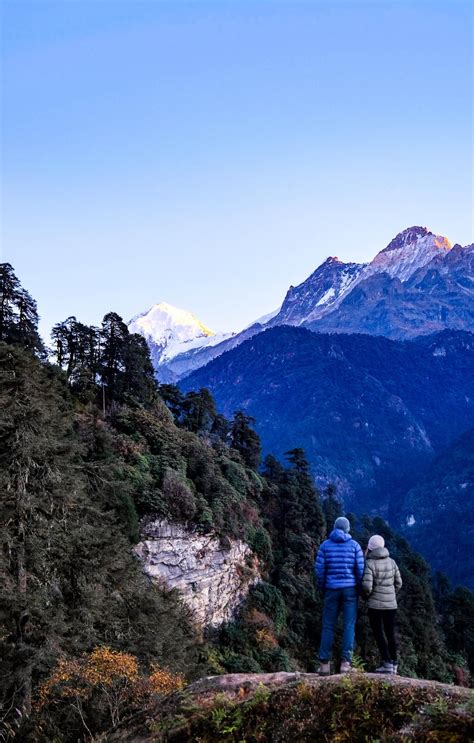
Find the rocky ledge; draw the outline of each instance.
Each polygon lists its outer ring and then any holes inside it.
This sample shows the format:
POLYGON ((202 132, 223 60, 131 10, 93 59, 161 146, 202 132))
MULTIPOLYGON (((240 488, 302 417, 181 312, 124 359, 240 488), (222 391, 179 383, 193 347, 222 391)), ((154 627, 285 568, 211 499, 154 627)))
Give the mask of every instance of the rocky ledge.
POLYGON ((153 708, 139 713, 112 736, 111 741, 132 741, 136 743, 193 743, 221 743, 225 741, 244 743, 300 743, 318 741, 322 743, 397 743, 419 742, 462 743, 474 739, 474 704, 472 690, 432 681, 357 672, 341 676, 320 677, 314 673, 280 673, 268 674, 233 674, 203 678, 182 690, 156 702, 153 708))

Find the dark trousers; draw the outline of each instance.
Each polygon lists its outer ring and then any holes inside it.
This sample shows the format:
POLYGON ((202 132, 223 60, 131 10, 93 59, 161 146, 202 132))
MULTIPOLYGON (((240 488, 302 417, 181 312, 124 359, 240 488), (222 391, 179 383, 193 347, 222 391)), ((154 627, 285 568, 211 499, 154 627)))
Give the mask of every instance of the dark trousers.
POLYGON ((369 608, 368 612, 370 624, 379 650, 381 654, 383 661, 388 662, 396 662, 397 658, 397 647, 395 637, 395 629, 396 609, 388 610, 382 610, 369 608))

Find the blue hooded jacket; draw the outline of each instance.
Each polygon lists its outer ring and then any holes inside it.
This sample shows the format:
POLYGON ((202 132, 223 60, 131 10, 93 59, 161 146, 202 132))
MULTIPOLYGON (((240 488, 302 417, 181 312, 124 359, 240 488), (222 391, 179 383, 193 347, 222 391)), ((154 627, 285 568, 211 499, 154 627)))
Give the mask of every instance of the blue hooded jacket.
POLYGON ((339 529, 334 529, 327 540, 322 543, 318 552, 315 565, 315 570, 319 586, 324 590, 328 588, 333 589, 355 586, 361 583, 364 571, 364 557, 360 545, 347 533, 339 529))

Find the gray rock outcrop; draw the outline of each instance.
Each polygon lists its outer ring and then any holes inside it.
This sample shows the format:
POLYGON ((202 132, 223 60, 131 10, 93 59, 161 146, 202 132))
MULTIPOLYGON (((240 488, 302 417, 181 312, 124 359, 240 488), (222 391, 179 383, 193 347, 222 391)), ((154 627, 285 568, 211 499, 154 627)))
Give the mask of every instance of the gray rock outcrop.
POLYGON ((133 550, 143 563, 144 571, 153 581, 178 590, 193 613, 197 624, 203 627, 216 627, 231 618, 248 593, 250 586, 259 581, 258 561, 246 543, 236 540, 229 540, 229 545, 223 546, 218 538, 213 535, 204 535, 183 525, 162 520, 152 520, 142 524, 142 539, 133 550))

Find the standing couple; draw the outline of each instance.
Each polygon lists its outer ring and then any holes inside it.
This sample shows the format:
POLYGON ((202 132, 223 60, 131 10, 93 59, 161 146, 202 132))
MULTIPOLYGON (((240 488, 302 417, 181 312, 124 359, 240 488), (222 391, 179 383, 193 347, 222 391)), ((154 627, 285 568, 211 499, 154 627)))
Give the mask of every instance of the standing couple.
POLYGON ((327 540, 323 542, 318 552, 315 568, 318 583, 324 594, 322 633, 319 654, 321 675, 329 675, 331 671, 330 664, 335 626, 341 608, 343 616, 342 659, 340 673, 350 672, 356 625, 359 587, 367 601, 370 624, 382 658, 382 665, 375 670, 380 673, 397 674, 397 647, 394 632, 397 606, 396 595, 402 584, 399 568, 389 554, 382 536, 374 535, 369 539, 365 563, 361 547, 350 535, 350 524, 347 518, 341 516, 335 520, 334 528, 327 540))

